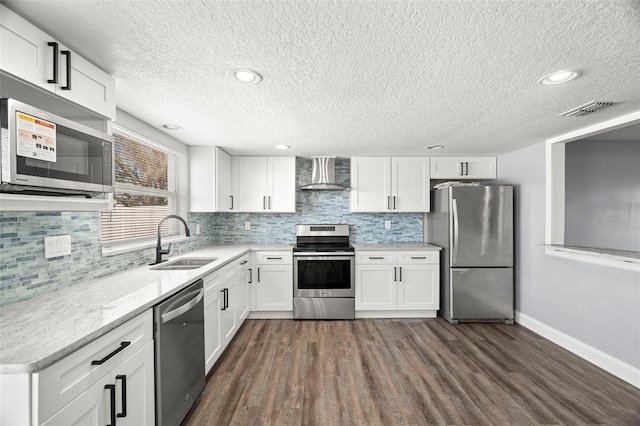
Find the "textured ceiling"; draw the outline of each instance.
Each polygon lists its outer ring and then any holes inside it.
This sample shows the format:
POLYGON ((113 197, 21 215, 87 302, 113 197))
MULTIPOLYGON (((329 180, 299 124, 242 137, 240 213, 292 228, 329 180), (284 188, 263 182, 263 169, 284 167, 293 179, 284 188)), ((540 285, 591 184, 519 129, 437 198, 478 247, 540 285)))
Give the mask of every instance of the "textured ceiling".
POLYGON ((640 4, 639 0, 443 1, 138 1, 123 0, 41 1, 22 0, 1 2, 116 77, 118 107, 156 127, 164 123, 176 123, 185 129, 168 134, 188 144, 220 145, 233 154, 283 154, 272 147, 278 143, 293 146, 287 154, 303 156, 324 155, 492 155, 507 152, 574 130, 640 109, 640 4), (621 102, 607 109, 582 118, 561 118, 557 114, 592 100, 621 102), (564 69, 580 69, 582 77, 566 84, 546 87, 536 83, 542 75, 564 69), (252 68, 265 77, 259 85, 243 85, 229 78, 231 69, 252 68), (429 153, 424 147, 434 144, 446 145, 444 150, 429 153))

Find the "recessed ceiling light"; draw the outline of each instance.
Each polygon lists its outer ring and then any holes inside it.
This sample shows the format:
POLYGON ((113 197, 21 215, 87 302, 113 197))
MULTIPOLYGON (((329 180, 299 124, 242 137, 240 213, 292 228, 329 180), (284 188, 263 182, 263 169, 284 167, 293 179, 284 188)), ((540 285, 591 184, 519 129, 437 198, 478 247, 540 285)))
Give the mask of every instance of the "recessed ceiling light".
POLYGON ((257 84, 262 80, 262 76, 258 73, 252 70, 244 69, 236 69, 231 72, 231 76, 236 80, 243 83, 248 84, 257 84))
POLYGON ((162 127, 168 130, 178 130, 182 129, 182 127, 178 125, 172 124, 163 124, 162 127))
POLYGON ((560 71, 549 74, 539 79, 537 83, 544 85, 552 85, 564 83, 572 80, 576 78, 581 74, 577 71, 568 70, 560 71))
POLYGON ((275 148, 281 150, 287 150, 291 148, 290 146, 286 145, 279 144, 281 145, 276 145, 275 148))
POLYGON ((436 150, 444 148, 444 146, 442 145, 430 145, 425 148, 431 150, 436 150))

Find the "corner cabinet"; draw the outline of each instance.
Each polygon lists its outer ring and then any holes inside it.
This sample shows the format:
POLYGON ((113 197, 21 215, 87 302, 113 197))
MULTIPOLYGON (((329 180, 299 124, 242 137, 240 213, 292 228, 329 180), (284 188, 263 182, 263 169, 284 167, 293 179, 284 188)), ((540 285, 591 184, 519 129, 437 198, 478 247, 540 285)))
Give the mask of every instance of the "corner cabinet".
POLYGON ((295 157, 270 157, 234 156, 232 160, 232 191, 237 194, 238 201, 237 211, 244 212, 293 213, 296 209, 296 195, 295 191, 296 181, 296 164, 295 157))
POLYGON ((237 195, 232 192, 232 157, 220 148, 211 146, 189 146, 189 212, 232 212, 237 210, 237 195))
POLYGON ((81 106, 102 116, 114 120, 116 115, 115 80, 108 74, 75 53, 56 40, 4 6, 0 5, 0 70, 30 84, 81 106))
POLYGON ((356 298, 355 303, 356 317, 435 317, 439 308, 439 251, 408 251, 394 252, 372 251, 356 252, 356 298))
POLYGON ((497 177, 496 162, 496 157, 431 157, 431 170, 430 177, 433 179, 494 179, 497 177))
POLYGON ((430 165, 428 157, 351 157, 351 177, 350 212, 430 212, 430 165))

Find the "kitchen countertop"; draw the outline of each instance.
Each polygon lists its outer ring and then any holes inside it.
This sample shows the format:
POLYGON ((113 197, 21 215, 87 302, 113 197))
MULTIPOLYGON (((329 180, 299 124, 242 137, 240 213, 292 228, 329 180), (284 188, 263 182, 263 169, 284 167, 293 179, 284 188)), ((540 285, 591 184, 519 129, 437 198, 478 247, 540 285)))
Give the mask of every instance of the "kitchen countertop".
POLYGON ((352 244, 356 251, 439 251, 443 249, 441 247, 425 243, 352 243, 352 244))
POLYGON ((165 271, 151 270, 148 265, 114 274, 104 278, 88 281, 31 299, 0 308, 0 374, 32 373, 48 366, 155 305, 166 298, 213 271, 252 250, 279 251, 292 250, 292 244, 225 245, 212 246, 169 258, 173 260, 183 257, 218 257, 216 261, 195 270, 173 270, 165 271))

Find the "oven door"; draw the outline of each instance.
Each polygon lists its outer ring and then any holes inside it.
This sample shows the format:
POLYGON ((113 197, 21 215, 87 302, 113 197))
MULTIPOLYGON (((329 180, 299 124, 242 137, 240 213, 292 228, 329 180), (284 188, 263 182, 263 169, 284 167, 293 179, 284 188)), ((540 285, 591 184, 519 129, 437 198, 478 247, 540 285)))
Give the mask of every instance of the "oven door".
POLYGON ((351 253, 348 255, 340 255, 328 254, 318 255, 312 254, 298 255, 294 255, 294 264, 293 268, 294 276, 294 297, 302 298, 307 297, 355 297, 355 275, 354 264, 355 256, 351 253))

